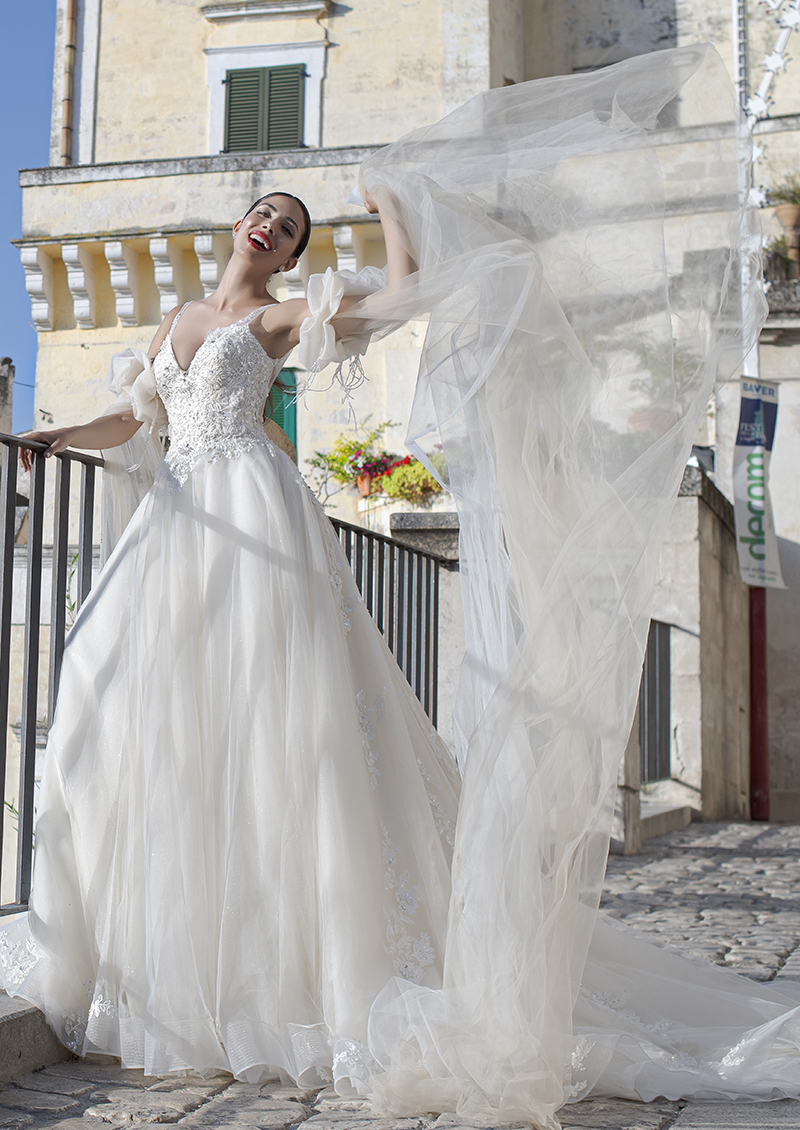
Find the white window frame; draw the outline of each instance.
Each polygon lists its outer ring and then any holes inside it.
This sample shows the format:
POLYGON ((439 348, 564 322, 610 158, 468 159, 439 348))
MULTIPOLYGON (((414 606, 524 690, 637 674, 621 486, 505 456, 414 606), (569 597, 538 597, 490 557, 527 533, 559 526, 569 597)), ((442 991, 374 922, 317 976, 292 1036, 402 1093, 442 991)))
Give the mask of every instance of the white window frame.
POLYGON ((238 47, 210 48, 204 51, 207 58, 207 82, 209 89, 209 153, 216 154, 224 151, 226 91, 224 81, 228 70, 277 67, 302 63, 305 67, 303 139, 304 147, 317 148, 321 147, 321 114, 322 83, 324 76, 326 44, 323 40, 311 42, 238 47))

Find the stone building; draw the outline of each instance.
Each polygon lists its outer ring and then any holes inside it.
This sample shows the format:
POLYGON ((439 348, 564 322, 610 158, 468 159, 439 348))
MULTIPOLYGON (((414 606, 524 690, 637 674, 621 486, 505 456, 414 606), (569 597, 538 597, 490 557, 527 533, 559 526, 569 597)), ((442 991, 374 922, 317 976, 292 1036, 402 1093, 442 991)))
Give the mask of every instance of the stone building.
MULTIPOLYGON (((439 117, 481 90, 536 78, 592 70, 631 56, 700 40, 713 41, 745 94, 756 89, 778 33, 773 13, 753 0, 733 6, 724 0, 430 0, 218 0, 58 0, 50 165, 22 172, 23 222, 19 246, 39 336, 35 408, 36 427, 85 419, 107 407, 106 373, 111 353, 147 342, 169 308, 213 290, 231 250, 231 225, 261 193, 281 187, 306 199, 314 222, 310 245, 295 273, 276 284, 276 296, 301 294, 308 275, 331 266, 356 268, 385 261, 380 224, 347 201, 360 163, 374 148, 439 117)), ((656 614, 672 625, 668 779, 652 789, 655 800, 724 817, 745 814, 746 661, 740 590, 734 614, 713 599, 714 570, 731 577, 731 532, 709 482, 676 511, 671 561, 664 558, 656 614), (703 786, 705 756, 708 781, 726 755, 738 765, 731 788, 703 786), (717 618, 713 646, 688 645, 712 613, 717 618), (719 624, 730 614, 737 624, 728 637, 719 624), (721 525, 712 536, 708 508, 721 525), (707 597, 700 613, 701 575, 707 597), (689 603, 673 599, 678 585, 689 603), (718 680, 714 693, 702 680, 718 680)), ((793 468, 800 447, 800 304, 774 297, 761 348, 762 375, 783 382, 771 486, 787 591, 769 593, 772 777, 775 817, 800 819, 800 594, 800 499, 793 468)), ((412 324, 369 350, 368 384, 357 393, 358 418, 399 421, 386 435, 389 448, 400 451, 414 383, 422 329, 412 324)), ((770 116, 755 129, 764 152, 756 177, 767 186, 781 184, 797 167, 800 154, 800 64, 790 65, 773 83, 770 116)), ((300 465, 349 426, 348 412, 334 392, 316 394, 285 423, 297 445, 300 465)), ((716 394, 696 441, 716 453, 713 482, 730 499, 731 450, 738 416, 738 388, 733 384, 716 394)), ((338 496, 341 516, 359 520, 355 493, 338 496)), ((691 182, 674 185, 676 199, 691 200, 691 182)), ((767 209, 765 231, 775 237, 783 231, 767 209)))

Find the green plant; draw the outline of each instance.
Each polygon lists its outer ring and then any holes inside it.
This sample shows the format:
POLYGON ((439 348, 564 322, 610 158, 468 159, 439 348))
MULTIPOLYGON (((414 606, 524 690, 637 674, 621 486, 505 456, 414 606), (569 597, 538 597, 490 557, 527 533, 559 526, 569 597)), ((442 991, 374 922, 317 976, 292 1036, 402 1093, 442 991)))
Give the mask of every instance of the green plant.
POLYGON ((19 823, 19 817, 20 815, 17 807, 12 802, 5 800, 4 803, 4 807, 11 816, 13 827, 18 831, 19 823))
POLYGON ((788 279, 788 273, 790 260, 788 243, 785 234, 768 240, 764 245, 764 274, 767 279, 778 281, 788 279))
POLYGON ((360 475, 367 474, 372 480, 384 475, 394 457, 385 452, 375 452, 374 446, 388 428, 397 425, 391 421, 384 421, 372 428, 367 427, 369 416, 362 426, 352 435, 340 433, 329 452, 316 451, 308 462, 313 469, 312 476, 313 489, 324 505, 345 486, 354 484, 360 475), (337 489, 332 489, 332 482, 343 484, 337 489))
POLYGON ((783 203, 796 204, 800 204, 800 174, 790 174, 782 184, 768 190, 768 200, 770 204, 778 204, 783 203))
POLYGON ((416 503, 425 503, 442 490, 441 485, 418 460, 409 459, 396 464, 381 480, 381 485, 387 496, 416 503))
POLYGON ((77 600, 73 593, 74 583, 77 572, 79 555, 77 551, 69 562, 66 585, 66 591, 65 602, 66 608, 65 623, 66 631, 69 631, 73 625, 77 614, 77 600))

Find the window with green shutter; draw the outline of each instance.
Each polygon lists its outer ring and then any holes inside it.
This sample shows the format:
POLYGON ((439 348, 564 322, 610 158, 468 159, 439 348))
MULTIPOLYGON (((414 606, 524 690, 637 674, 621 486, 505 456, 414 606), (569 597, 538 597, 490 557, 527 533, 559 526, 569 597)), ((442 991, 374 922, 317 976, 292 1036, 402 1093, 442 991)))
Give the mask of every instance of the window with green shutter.
POLYGON ((265 406, 264 418, 271 418, 286 434, 296 449, 297 443, 297 419, 296 404, 293 399, 296 386, 295 370, 286 368, 280 371, 278 379, 290 391, 286 392, 274 385, 270 397, 265 406))
POLYGON ((305 69, 303 63, 277 67, 230 70, 226 72, 225 152, 260 151, 297 148, 303 145, 303 100, 305 69))

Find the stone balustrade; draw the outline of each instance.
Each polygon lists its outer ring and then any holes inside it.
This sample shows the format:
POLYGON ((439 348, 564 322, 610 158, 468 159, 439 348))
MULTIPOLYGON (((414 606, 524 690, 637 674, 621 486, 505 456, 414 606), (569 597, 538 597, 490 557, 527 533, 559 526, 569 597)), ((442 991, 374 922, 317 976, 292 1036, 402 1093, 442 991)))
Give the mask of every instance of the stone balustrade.
MULTIPOLYGON (((157 325, 167 312, 182 302, 207 296, 216 289, 234 246, 230 228, 199 231, 158 232, 92 237, 61 242, 23 240, 18 244, 31 304, 32 320, 39 332, 69 329, 89 330, 119 324, 126 327, 157 325)), ((297 267, 276 281, 276 297, 302 297, 310 274, 328 268, 357 270, 368 263, 378 264, 386 260, 379 228, 374 224, 343 224, 313 228, 310 244, 297 267)))

